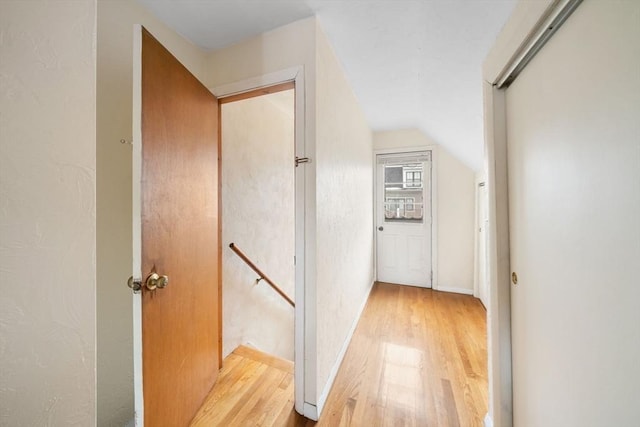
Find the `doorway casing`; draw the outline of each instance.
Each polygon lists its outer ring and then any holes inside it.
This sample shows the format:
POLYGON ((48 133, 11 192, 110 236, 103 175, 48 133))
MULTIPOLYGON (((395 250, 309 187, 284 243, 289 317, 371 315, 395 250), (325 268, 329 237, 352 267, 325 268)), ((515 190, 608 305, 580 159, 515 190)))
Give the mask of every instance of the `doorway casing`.
MULTIPOLYGON (((308 180, 307 166, 301 165, 295 169, 295 280, 294 353, 295 410, 299 413, 305 415, 305 387, 306 371, 312 366, 305 366, 305 351, 309 350, 306 345, 306 333, 308 327, 305 307, 306 269, 306 256, 309 252, 306 247, 308 243, 306 236, 306 187, 308 180)), ((305 93, 304 70, 301 66, 287 69, 216 87, 209 89, 221 101, 225 98, 285 83, 294 82, 295 110, 294 118, 295 134, 295 145, 294 152, 296 157, 307 157, 305 138, 305 93)), ((292 167, 296 159, 291 159, 292 167)))
POLYGON ((476 197, 475 201, 476 211, 475 209, 474 254, 474 297, 479 298, 484 306, 488 307, 488 288, 487 265, 487 233, 488 229, 487 225, 488 221, 487 214, 488 201, 487 195, 486 178, 477 176, 475 181, 476 189, 475 193, 476 197))

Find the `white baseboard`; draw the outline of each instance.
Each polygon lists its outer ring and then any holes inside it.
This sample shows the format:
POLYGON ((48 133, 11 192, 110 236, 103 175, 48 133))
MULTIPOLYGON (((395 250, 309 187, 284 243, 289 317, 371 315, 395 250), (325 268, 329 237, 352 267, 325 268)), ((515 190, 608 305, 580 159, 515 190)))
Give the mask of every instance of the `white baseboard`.
POLYGON ((336 377, 354 333, 363 311, 369 298, 371 291, 375 282, 372 282, 368 292, 361 305, 344 342, 336 360, 330 372, 329 377, 318 400, 317 407, 317 418, 312 418, 313 420, 317 420, 321 414, 325 403, 336 377))
POLYGON ((463 288, 454 287, 442 286, 438 286, 435 290, 439 291, 455 293, 470 295, 473 295, 473 289, 463 288))
POLYGON ((493 427, 493 422, 489 414, 490 413, 487 413, 484 418, 484 427, 493 427))
POLYGON ((306 402, 304 402, 303 409, 303 413, 302 415, 308 419, 315 421, 318 421, 319 417, 319 414, 316 406, 306 402))

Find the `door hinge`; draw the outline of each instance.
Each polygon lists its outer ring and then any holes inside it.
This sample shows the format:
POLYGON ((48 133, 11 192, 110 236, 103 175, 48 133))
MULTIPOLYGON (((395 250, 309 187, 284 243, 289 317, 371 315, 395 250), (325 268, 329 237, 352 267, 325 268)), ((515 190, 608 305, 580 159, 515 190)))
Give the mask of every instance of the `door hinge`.
POLYGON ((296 155, 295 160, 295 166, 297 167, 302 163, 311 163, 311 159, 307 157, 297 157, 296 155))

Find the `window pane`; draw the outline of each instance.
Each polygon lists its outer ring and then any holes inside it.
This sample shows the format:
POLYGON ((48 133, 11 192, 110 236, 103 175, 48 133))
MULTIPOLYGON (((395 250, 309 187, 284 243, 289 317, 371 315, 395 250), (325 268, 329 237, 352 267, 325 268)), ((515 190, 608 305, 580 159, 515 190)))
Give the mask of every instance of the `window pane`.
POLYGON ((384 201, 385 215, 385 222, 398 222, 423 223, 423 163, 408 163, 401 165, 384 165, 385 187, 384 201))

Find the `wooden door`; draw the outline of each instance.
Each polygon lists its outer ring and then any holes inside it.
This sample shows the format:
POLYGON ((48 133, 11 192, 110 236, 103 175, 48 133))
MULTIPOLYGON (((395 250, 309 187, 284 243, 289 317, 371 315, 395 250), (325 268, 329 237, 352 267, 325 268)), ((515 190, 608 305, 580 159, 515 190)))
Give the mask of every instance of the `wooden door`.
POLYGON ((431 288, 432 284, 431 271, 431 204, 430 187, 431 167, 430 152, 418 152, 381 155, 377 156, 377 245, 377 281, 431 288))
POLYGON ((215 382, 219 368, 220 309, 219 298, 218 155, 218 101, 204 86, 147 31, 139 26, 140 67, 133 87, 140 91, 139 104, 134 110, 134 122, 139 119, 141 144, 137 162, 134 155, 134 237, 136 233, 136 213, 138 205, 141 237, 140 270, 142 279, 141 308, 142 394, 144 422, 147 427, 188 425, 215 382), (151 290, 145 287, 145 278, 153 272, 170 278, 166 288, 151 290))

